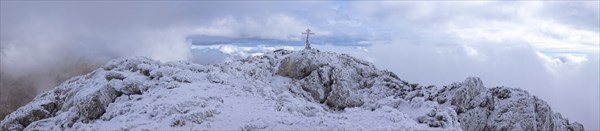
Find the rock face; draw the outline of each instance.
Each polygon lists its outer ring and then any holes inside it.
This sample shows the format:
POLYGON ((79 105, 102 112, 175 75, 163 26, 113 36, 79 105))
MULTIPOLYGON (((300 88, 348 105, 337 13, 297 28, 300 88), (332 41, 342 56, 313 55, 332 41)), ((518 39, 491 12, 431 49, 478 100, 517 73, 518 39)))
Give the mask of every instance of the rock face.
POLYGON ((326 52, 322 53, 315 50, 304 51, 297 55, 292 55, 287 57, 282 60, 277 72, 280 75, 289 77, 300 81, 299 83, 303 90, 309 93, 315 101, 326 104, 335 109, 343 109, 347 107, 356 107, 361 106, 364 102, 364 98, 361 97, 359 92, 371 87, 368 82, 377 76, 378 76, 376 68, 370 63, 356 59, 347 55, 338 55, 326 52))
POLYGON ((37 96, 33 101, 7 116, 0 124, 0 130, 85 130, 92 129, 115 130, 130 130, 183 129, 187 130, 216 129, 268 130, 287 129, 355 129, 388 130, 392 129, 415 130, 583 130, 583 126, 576 122, 572 123, 558 113, 553 113, 547 103, 521 89, 504 87, 486 87, 478 77, 469 77, 463 82, 458 82, 445 86, 424 86, 402 80, 392 72, 377 69, 373 64, 347 55, 315 50, 294 51, 278 50, 264 55, 245 58, 238 61, 214 65, 199 65, 186 62, 174 62, 164 63, 141 57, 113 60, 101 68, 88 74, 70 79, 52 90, 37 96))
POLYGON ((445 105, 452 106, 458 114, 462 129, 467 130, 583 130, 583 126, 577 122, 569 123, 566 119, 561 117, 558 113, 553 113, 547 103, 530 94, 526 91, 521 89, 503 87, 485 88, 479 78, 468 77, 465 82, 459 83, 455 83, 449 86, 445 86, 437 91, 436 95, 432 97, 428 96, 439 103, 445 105))

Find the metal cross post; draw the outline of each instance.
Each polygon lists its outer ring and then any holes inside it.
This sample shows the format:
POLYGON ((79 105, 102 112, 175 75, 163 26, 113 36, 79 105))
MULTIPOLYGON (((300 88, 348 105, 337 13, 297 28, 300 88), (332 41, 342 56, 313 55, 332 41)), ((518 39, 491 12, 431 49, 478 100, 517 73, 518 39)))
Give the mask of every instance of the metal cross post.
POLYGON ((311 33, 311 30, 309 29, 307 29, 305 33, 304 31, 302 34, 306 34, 306 41, 305 50, 310 50, 311 49, 309 40, 309 36, 310 34, 314 34, 316 33, 311 33))

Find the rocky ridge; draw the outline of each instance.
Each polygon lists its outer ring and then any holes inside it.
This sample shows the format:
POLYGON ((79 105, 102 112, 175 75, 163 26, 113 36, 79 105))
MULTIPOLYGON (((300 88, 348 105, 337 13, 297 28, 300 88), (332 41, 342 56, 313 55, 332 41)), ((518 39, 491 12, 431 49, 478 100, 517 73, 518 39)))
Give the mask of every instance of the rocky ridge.
POLYGON ((407 82, 391 72, 377 69, 373 64, 344 54, 314 50, 294 51, 279 50, 272 52, 235 61, 216 65, 200 65, 182 61, 165 63, 141 57, 115 59, 102 67, 86 75, 75 77, 48 92, 38 95, 33 101, 10 114, 0 123, 0 130, 21 130, 38 129, 43 130, 130 129, 134 130, 147 129, 239 129, 243 130, 266 129, 375 129, 440 130, 584 130, 583 126, 576 122, 571 122, 559 114, 553 112, 546 102, 521 89, 505 87, 486 87, 478 77, 470 77, 463 81, 444 86, 427 86, 407 82))

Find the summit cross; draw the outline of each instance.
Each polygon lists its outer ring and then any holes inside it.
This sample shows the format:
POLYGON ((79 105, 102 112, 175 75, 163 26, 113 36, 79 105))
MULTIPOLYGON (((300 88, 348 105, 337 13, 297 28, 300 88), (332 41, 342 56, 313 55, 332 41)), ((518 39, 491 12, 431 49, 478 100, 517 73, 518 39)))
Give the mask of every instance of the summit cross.
POLYGON ((306 34, 306 39, 305 50, 310 50, 311 49, 309 40, 309 36, 310 34, 314 34, 316 33, 311 33, 311 30, 309 29, 307 29, 306 32, 302 32, 302 34, 306 34))

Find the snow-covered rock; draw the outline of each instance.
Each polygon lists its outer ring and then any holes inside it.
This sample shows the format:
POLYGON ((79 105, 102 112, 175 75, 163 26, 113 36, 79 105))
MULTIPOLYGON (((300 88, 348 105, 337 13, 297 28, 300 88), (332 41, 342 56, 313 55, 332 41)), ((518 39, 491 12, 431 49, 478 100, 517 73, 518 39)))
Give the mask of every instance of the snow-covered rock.
POLYGON ((554 113, 545 102, 523 90, 515 88, 499 87, 487 88, 479 78, 471 77, 464 81, 445 86, 424 86, 402 80, 392 72, 377 69, 373 64, 344 54, 314 50, 294 51, 279 50, 262 55, 250 57, 236 61, 215 65, 200 65, 182 61, 164 63, 142 57, 116 59, 89 74, 72 78, 53 89, 36 97, 32 102, 20 108, 6 117, 0 124, 0 130, 86 130, 90 129, 115 130, 168 130, 173 129, 196 130, 202 129, 271 130, 283 129, 300 130, 360 129, 379 130, 517 130, 583 130, 583 126, 577 122, 572 123, 558 113, 554 113))
POLYGON ((577 122, 569 123, 567 119, 560 117, 560 114, 552 112, 548 104, 544 101, 534 96, 530 95, 527 91, 517 88, 500 87, 488 88, 484 87, 480 78, 469 77, 463 83, 455 83, 449 86, 445 86, 437 91, 434 96, 426 96, 441 103, 440 104, 453 107, 457 113, 461 124, 462 129, 467 130, 583 130, 583 126, 577 122))

